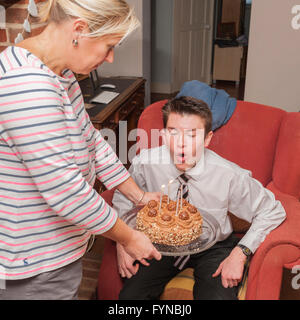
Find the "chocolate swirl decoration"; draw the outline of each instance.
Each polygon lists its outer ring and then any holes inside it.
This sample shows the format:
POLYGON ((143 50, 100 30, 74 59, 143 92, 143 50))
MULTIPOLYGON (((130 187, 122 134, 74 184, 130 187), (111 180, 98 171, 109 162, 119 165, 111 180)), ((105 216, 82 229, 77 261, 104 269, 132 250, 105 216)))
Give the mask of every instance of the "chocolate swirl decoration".
POLYGON ((185 209, 184 209, 180 211, 177 217, 176 221, 179 226, 185 229, 188 229, 192 227, 194 223, 194 220, 189 212, 185 209))
POLYGON ((152 218, 157 216, 158 213, 156 209, 153 208, 148 211, 148 216, 152 218))
POLYGON ((166 206, 166 207, 168 211, 173 212, 177 211, 176 210, 176 202, 172 201, 166 206))
POLYGON ((201 221, 202 219, 202 218, 199 212, 196 207, 192 206, 194 205, 189 205, 187 208, 188 212, 192 215, 194 220, 197 221, 201 221))
POLYGON ((189 202, 185 199, 183 199, 182 203, 182 207, 186 207, 190 206, 189 202))
POLYGON ((162 209, 166 207, 168 204, 168 199, 169 199, 167 195, 163 195, 162 198, 162 209))
POLYGON ((145 222, 146 221, 150 223, 154 222, 157 218, 158 212, 158 208, 151 208, 150 210, 148 206, 143 209, 142 218, 145 222))
POLYGON ((147 205, 148 208, 151 209, 158 207, 158 202, 154 200, 150 200, 147 205))
POLYGON ((162 227, 166 227, 169 228, 175 225, 175 216, 171 214, 166 211, 167 212, 164 212, 160 215, 158 216, 157 221, 158 226, 162 227))

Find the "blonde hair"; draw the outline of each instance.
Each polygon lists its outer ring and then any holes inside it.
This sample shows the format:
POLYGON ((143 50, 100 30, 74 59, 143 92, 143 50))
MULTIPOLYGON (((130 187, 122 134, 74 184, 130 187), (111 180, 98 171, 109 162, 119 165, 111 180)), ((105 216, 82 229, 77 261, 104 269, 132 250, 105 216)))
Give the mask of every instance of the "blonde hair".
POLYGON ((59 23, 71 18, 80 18, 86 21, 89 27, 90 32, 83 35, 90 37, 103 37, 109 35, 116 35, 125 37, 137 28, 140 24, 132 8, 123 0, 49 0, 44 3, 42 3, 39 10, 39 15, 41 22, 45 22, 50 23, 50 22, 59 23))

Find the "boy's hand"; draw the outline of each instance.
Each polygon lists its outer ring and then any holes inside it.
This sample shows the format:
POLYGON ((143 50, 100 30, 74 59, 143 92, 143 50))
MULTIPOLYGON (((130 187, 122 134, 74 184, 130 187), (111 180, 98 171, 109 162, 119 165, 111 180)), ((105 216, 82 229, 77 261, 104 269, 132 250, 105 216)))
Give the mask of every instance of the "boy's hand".
POLYGON ((137 272, 139 268, 139 264, 134 265, 134 261, 135 261, 131 256, 127 254, 125 250, 121 244, 117 243, 116 247, 117 249, 117 253, 118 269, 121 276, 121 277, 125 278, 125 277, 129 279, 130 278, 137 273, 137 272))
POLYGON ((223 260, 216 271, 212 276, 215 277, 219 276, 221 273, 221 278, 223 286, 226 288, 230 287, 231 288, 238 285, 242 278, 244 269, 244 265, 246 261, 247 257, 246 256, 243 252, 241 248, 237 247, 235 247, 227 258, 223 260))

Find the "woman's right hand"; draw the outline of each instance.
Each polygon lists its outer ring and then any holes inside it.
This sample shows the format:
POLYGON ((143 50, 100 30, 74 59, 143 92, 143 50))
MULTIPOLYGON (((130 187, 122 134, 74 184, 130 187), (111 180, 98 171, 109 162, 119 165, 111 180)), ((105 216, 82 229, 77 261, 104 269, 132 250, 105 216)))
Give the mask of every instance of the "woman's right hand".
POLYGON ((131 239, 126 243, 128 244, 123 244, 123 247, 128 254, 135 260, 137 260, 146 266, 149 266, 149 263, 144 259, 148 259, 150 260, 154 258, 157 260, 161 260, 161 255, 153 245, 148 237, 143 233, 139 231, 133 230, 132 231, 131 239))

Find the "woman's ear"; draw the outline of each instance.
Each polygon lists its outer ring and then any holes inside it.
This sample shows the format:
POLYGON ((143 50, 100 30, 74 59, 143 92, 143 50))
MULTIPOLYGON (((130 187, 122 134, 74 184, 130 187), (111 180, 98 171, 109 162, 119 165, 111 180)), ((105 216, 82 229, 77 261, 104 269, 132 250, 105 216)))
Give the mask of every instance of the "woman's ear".
POLYGON ((204 146, 206 149, 209 145, 214 134, 213 135, 213 131, 210 131, 206 136, 204 142, 204 146))
POLYGON ((75 19, 73 23, 73 28, 74 38, 78 38, 81 34, 88 33, 89 31, 88 23, 85 20, 81 19, 75 19))

